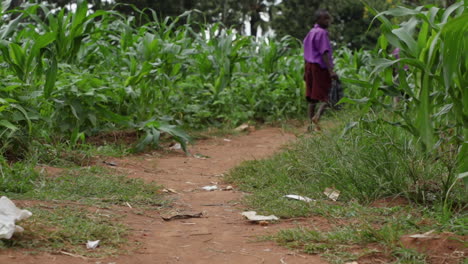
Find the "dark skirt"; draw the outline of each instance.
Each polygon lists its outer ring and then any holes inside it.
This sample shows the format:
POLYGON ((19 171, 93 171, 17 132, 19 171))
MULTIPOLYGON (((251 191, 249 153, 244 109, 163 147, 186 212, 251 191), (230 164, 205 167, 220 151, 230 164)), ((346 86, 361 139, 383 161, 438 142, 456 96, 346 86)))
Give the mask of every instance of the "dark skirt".
POLYGON ((304 79, 306 83, 306 99, 311 102, 316 101, 329 102, 329 94, 331 87, 332 81, 329 73, 327 69, 324 69, 319 66, 319 64, 305 62, 305 68, 304 79))

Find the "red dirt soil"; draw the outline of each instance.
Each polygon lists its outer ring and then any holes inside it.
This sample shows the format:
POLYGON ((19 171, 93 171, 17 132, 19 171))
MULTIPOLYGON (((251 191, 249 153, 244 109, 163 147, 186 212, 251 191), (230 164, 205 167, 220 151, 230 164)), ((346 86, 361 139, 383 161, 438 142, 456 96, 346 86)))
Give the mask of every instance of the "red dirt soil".
POLYGON ((287 221, 272 225, 264 226, 249 223, 240 214, 246 209, 238 202, 244 194, 236 189, 229 191, 218 190, 209 192, 200 188, 204 186, 218 184, 219 188, 227 187, 219 176, 244 161, 268 157, 296 138, 292 134, 288 134, 277 128, 266 128, 251 133, 247 136, 232 137, 228 140, 218 138, 200 141, 190 149, 190 153, 210 157, 205 159, 185 156, 181 151, 175 151, 168 155, 148 154, 120 159, 106 159, 117 164, 116 169, 126 173, 131 177, 141 178, 148 182, 154 181, 176 191, 167 198, 174 198, 173 211, 182 212, 203 212, 204 217, 198 218, 164 221, 156 211, 153 215, 144 216, 133 213, 129 207, 124 221, 132 228, 133 234, 128 241, 142 243, 138 249, 126 255, 103 259, 86 259, 61 255, 44 254, 31 256, 15 251, 8 251, 0 254, 0 263, 42 264, 49 263, 64 263, 68 264, 83 263, 121 264, 132 263, 262 263, 306 263, 313 264, 328 263, 315 256, 300 254, 276 245, 272 242, 257 242, 259 236, 271 234, 280 229, 295 226, 294 221, 287 221))

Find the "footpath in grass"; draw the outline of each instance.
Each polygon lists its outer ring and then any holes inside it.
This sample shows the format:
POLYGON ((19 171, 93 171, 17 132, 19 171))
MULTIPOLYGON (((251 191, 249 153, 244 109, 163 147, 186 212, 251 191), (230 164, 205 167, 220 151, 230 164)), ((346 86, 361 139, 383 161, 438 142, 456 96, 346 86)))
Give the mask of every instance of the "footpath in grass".
POLYGON ((325 263, 316 256, 306 256, 278 246, 271 242, 258 242, 257 238, 281 226, 276 225, 265 228, 247 221, 240 215, 246 208, 238 203, 244 193, 229 187, 222 180, 222 174, 249 159, 261 159, 271 155, 297 137, 275 126, 245 132, 238 136, 225 135, 198 141, 196 145, 190 147, 191 156, 187 156, 182 150, 156 151, 121 157, 101 157, 91 163, 107 167, 107 169, 97 167, 64 169, 46 167, 50 173, 46 176, 39 175, 19 193, 10 192, 9 196, 21 207, 32 210, 34 215, 21 223, 28 232, 16 235, 14 240, 4 243, 0 262, 28 264, 57 263, 154 263, 155 259, 162 263, 257 263, 262 260, 266 263, 276 263, 282 260, 288 263, 325 263), (164 220, 164 216, 202 212, 201 218, 164 220), (95 250, 85 250, 86 241, 101 239, 101 246, 95 250), (156 186, 151 186, 151 180, 163 185, 167 192, 163 197, 156 186), (218 185, 218 190, 209 192, 201 188, 207 185, 218 185), (107 223, 111 229, 103 229, 107 223), (77 212, 69 216, 70 211, 77 212))
POLYGON ((243 200, 244 204, 259 213, 266 215, 274 214, 282 219, 290 219, 297 224, 296 228, 283 230, 262 239, 274 241, 283 246, 310 254, 318 254, 332 263, 396 263, 464 263, 467 255, 466 241, 467 235, 466 194, 463 184, 444 194, 444 178, 451 163, 450 156, 432 158, 422 153, 412 144, 410 136, 391 126, 358 127, 343 135, 344 122, 334 119, 326 122, 330 128, 321 133, 304 136, 285 151, 265 160, 249 161, 231 171, 226 180, 249 194, 243 200), (283 198, 288 193, 312 198, 314 202, 305 202, 283 198), (328 188, 341 192, 337 201, 330 200, 323 192, 328 188), (452 206, 447 207, 447 196, 452 206))
MULTIPOLYGON (((234 263, 254 261, 270 258, 275 260, 293 258, 290 252, 311 258, 296 257, 295 261, 307 263, 323 263, 312 255, 320 255, 331 263, 355 262, 364 263, 461 263, 466 255, 466 217, 463 213, 465 203, 463 186, 454 188, 449 195, 452 205, 450 211, 443 211, 442 180, 449 160, 435 160, 420 154, 399 130, 359 127, 342 136, 344 122, 329 117, 324 133, 311 134, 289 127, 288 131, 300 136, 299 140, 269 159, 261 160, 295 137, 283 135, 285 130, 273 129, 259 131, 237 138, 223 134, 221 138, 208 140, 195 147, 194 154, 201 153, 198 157, 188 157, 181 151, 164 155, 150 153, 133 157, 113 158, 102 157, 98 163, 106 167, 77 167, 43 175, 32 173, 25 167, 17 167, 12 176, 30 175, 18 189, 4 189, 2 193, 17 201, 20 207, 30 209, 36 216, 24 222, 25 232, 14 240, 2 242, 2 249, 15 249, 34 254, 69 254, 90 258, 111 256, 110 262, 139 259, 144 264, 156 257, 173 262, 176 257, 189 262, 208 256, 221 262, 228 257, 234 263), (183 205, 187 209, 209 212, 206 218, 165 222, 151 215, 166 208, 177 209, 183 205), (278 222, 265 228, 248 224, 240 215, 246 208, 234 202, 243 196, 244 205, 262 214, 275 214, 282 219, 278 222), (215 181, 223 185, 232 184, 235 191, 206 192, 197 188, 215 181), (313 198, 314 202, 308 203, 282 198, 287 194, 296 194, 313 198), (151 182, 151 178, 177 192, 170 197, 160 195, 161 187, 151 182), (322 193, 327 187, 341 191, 337 201, 330 200, 322 193), (84 246, 87 240, 102 240, 98 251, 88 251, 84 246), (253 160, 231 170, 225 179, 228 183, 221 183, 219 175, 248 158, 253 160), (136 226, 123 219, 128 215, 140 215, 143 220, 136 226), (251 243, 258 240, 268 243, 274 242, 287 248, 282 251, 269 245, 251 243), (130 232, 139 231, 141 240, 136 243, 130 232), (135 172, 140 179, 127 178, 135 172), (174 205, 169 205, 166 199, 174 200, 174 205), (418 233, 422 238, 409 237, 418 233)), ((51 259, 46 257, 35 263, 46 263, 51 259)))

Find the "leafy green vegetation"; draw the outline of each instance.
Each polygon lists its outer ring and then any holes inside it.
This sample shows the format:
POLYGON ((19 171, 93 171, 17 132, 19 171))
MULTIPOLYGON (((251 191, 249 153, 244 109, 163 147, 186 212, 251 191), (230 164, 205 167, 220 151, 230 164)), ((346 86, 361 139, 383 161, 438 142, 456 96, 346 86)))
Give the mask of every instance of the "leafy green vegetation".
MULTIPOLYGON (((73 202, 77 207, 93 205, 102 208, 128 204, 156 209, 166 204, 158 194, 159 187, 95 167, 70 169, 55 177, 44 177, 33 170, 37 161, 52 165, 89 166, 94 155, 121 155, 157 146, 168 134, 180 143, 185 150, 191 138, 186 131, 215 127, 218 134, 243 122, 280 122, 305 115, 302 47, 297 39, 287 36, 280 39, 247 37, 222 24, 200 24, 195 21, 196 10, 171 18, 161 18, 156 11, 135 9, 126 16, 114 10, 90 10, 85 1, 78 1, 74 11, 45 4, 24 3, 15 9, 9 9, 10 1, 4 1, 0 9, 0 74, 3 78, 0 88, 0 193, 15 199, 73 202), (127 131, 135 137, 128 139, 132 147, 104 143, 94 145, 93 140, 117 131, 127 131)), ((283 152, 265 161, 251 161, 232 171, 226 179, 252 194, 245 197, 246 204, 259 212, 284 217, 319 216, 338 220, 330 230, 311 230, 303 227, 282 231, 269 239, 311 254, 321 254, 338 263, 359 258, 375 252, 382 253, 399 263, 425 263, 429 257, 400 246, 401 236, 410 232, 445 231, 466 236, 468 129, 468 59, 462 51, 468 49, 466 1, 459 1, 446 8, 430 5, 414 8, 398 7, 380 13, 368 4, 359 15, 375 15, 382 33, 375 49, 354 51, 343 47, 335 52, 337 72, 346 86, 345 109, 328 119, 324 134, 306 135, 283 152), (401 198, 409 204, 380 209, 371 206, 377 199, 401 198), (323 193, 326 187, 341 191, 338 202, 327 201, 323 193), (285 199, 286 194, 304 195, 318 201, 308 203, 285 199), (355 245, 363 248, 364 252, 353 252, 355 245), (365 249, 367 244, 378 244, 377 248, 365 249), (420 224, 426 218, 429 224, 420 224)), ((32 207, 35 214, 44 216, 42 222, 27 223, 40 234, 31 241, 3 242, 4 247, 36 248, 39 242, 46 241, 44 248, 80 253, 85 239, 102 238, 110 254, 122 240, 126 229, 118 224, 107 225, 106 219, 83 210, 76 211, 63 207, 48 209, 32 207), (53 229, 53 237, 41 234, 53 229)))
POLYGON ((155 20, 142 25, 136 24, 133 16, 124 17, 115 11, 103 11, 89 12, 86 2, 80 1, 75 12, 69 12, 65 9, 55 10, 46 5, 25 4, 17 10, 0 13, 3 18, 0 24, 0 72, 5 79, 0 86, 0 139, 2 152, 21 157, 30 150, 30 141, 37 141, 49 144, 59 141, 66 142, 72 147, 84 141, 90 136, 105 132, 126 129, 137 131, 140 138, 139 144, 135 144, 135 150, 141 150, 150 145, 157 145, 162 133, 170 134, 185 147, 189 137, 180 127, 198 128, 208 126, 235 125, 248 120, 275 120, 302 115, 304 111, 302 104, 302 68, 299 43, 289 37, 281 40, 265 39, 257 41, 253 38, 240 35, 217 24, 209 26, 190 24, 181 25, 177 22, 183 18, 190 21, 191 13, 173 19, 155 20))
MULTIPOLYGON (((360 109, 365 113, 379 111, 387 114, 377 116, 382 123, 389 123, 402 128, 412 134, 420 147, 427 155, 436 158, 451 160, 452 164, 447 166, 447 177, 443 179, 443 194, 447 197, 445 206, 450 206, 449 193, 454 185, 459 184, 464 177, 467 184, 466 172, 468 168, 468 146, 466 141, 468 124, 467 92, 468 76, 466 72, 468 57, 460 49, 467 47, 468 43, 465 37, 458 37, 466 33, 468 18, 465 9, 466 1, 459 1, 446 9, 430 6, 412 9, 400 7, 379 13, 373 10, 381 24, 382 35, 377 46, 379 56, 373 60, 371 74, 353 82, 365 87, 368 91, 366 97, 355 100, 345 100, 349 102, 357 102, 363 104, 360 109), (403 23, 393 23, 391 17, 405 18, 403 23), (398 49, 398 56, 394 55, 395 49, 398 49)), ((363 119, 373 120, 373 116, 363 115, 363 119)))

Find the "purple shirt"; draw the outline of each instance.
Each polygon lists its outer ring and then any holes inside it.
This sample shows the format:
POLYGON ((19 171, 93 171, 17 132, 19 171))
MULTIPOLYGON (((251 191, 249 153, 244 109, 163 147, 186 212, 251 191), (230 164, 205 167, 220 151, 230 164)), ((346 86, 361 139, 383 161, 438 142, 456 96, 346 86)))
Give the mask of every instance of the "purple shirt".
POLYGON ((322 68, 326 69, 327 67, 322 57, 324 53, 328 51, 328 54, 331 65, 333 66, 332 52, 333 52, 329 38, 327 30, 322 28, 316 23, 305 38, 303 43, 304 45, 304 58, 306 62, 319 64, 322 68))
MULTIPOLYGON (((397 59, 400 59, 400 48, 395 48, 392 52, 391 54, 397 59)), ((403 66, 405 70, 408 70, 409 69, 408 65, 405 65, 403 66)))

